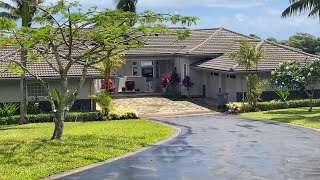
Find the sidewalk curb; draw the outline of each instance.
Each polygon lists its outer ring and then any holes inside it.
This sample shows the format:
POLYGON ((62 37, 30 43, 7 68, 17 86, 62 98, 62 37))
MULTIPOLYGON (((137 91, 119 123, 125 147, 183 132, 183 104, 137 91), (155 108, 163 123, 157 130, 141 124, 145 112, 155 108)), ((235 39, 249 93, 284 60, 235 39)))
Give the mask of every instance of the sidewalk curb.
POLYGON ((166 126, 172 127, 174 130, 172 134, 168 137, 154 144, 151 144, 147 146, 131 152, 125 154, 117 157, 111 158, 107 160, 100 162, 95 163, 67 171, 49 176, 44 178, 40 178, 40 180, 52 180, 60 178, 74 174, 80 172, 93 168, 106 164, 134 155, 142 152, 152 148, 155 146, 161 145, 172 140, 181 134, 181 129, 177 127, 161 122, 151 120, 154 122, 162 124, 166 126))

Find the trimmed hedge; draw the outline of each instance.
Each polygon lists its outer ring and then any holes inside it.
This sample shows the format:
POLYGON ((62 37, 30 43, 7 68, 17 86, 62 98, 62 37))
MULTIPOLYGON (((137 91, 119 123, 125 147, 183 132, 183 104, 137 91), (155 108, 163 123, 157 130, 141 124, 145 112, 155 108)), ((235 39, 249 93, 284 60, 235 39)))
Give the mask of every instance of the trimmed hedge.
MULTIPOLYGON (((79 121, 84 122, 95 121, 112 120, 133 119, 137 119, 138 117, 137 113, 133 110, 129 109, 124 109, 120 110, 111 110, 108 116, 109 117, 105 117, 99 112, 69 112, 65 119, 65 122, 75 122, 79 121)), ((53 122, 53 118, 51 114, 39 114, 35 115, 27 115, 28 124, 29 123, 38 123, 53 122)), ((9 117, 6 117, 0 118, 0 125, 7 125, 18 124, 20 120, 20 116, 13 116, 9 117)))
MULTIPOLYGON (((301 100, 291 100, 284 102, 278 101, 262 102, 258 102, 258 104, 257 105, 259 110, 264 111, 274 110, 279 109, 296 108, 303 107, 309 107, 309 99, 305 99, 301 100)), ((234 114, 246 112, 251 112, 255 110, 251 107, 250 107, 248 103, 236 102, 235 103, 231 103, 227 104, 228 108, 228 112, 234 114)), ((313 106, 315 107, 320 106, 320 99, 314 99, 313 102, 313 106)))

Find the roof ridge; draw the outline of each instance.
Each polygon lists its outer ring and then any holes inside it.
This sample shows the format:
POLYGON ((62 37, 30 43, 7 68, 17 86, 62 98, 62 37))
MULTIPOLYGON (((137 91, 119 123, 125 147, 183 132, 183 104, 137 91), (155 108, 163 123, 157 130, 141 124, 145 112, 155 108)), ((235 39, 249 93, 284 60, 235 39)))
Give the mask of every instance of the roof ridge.
POLYGON ((308 53, 301 50, 296 49, 298 48, 291 47, 277 43, 266 40, 263 41, 268 43, 279 47, 282 48, 293 51, 294 52, 300 53, 305 55, 317 58, 320 58, 320 56, 308 53))
POLYGON ((221 29, 228 31, 232 33, 237 34, 241 36, 243 36, 253 40, 260 40, 256 38, 254 38, 252 37, 244 34, 233 31, 225 28, 221 27, 221 29))
POLYGON ((218 30, 211 35, 204 41, 193 48, 188 51, 187 53, 191 53, 193 51, 207 42, 221 30, 223 28, 219 28, 218 30))

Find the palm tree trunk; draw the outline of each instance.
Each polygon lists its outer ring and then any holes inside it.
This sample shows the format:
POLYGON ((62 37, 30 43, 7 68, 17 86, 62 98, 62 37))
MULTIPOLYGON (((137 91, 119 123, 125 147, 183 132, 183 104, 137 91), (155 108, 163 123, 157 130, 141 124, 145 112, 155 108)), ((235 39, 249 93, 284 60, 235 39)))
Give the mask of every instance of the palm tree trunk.
MULTIPOLYGON (((20 124, 24 124, 28 122, 26 121, 27 111, 27 98, 26 79, 25 72, 24 72, 21 77, 20 82, 21 97, 20 104, 20 124)), ((22 5, 22 26, 25 27, 29 27, 30 22, 29 11, 29 6, 27 1, 25 0, 23 0, 22 5)), ((26 50, 22 50, 21 53, 21 61, 24 67, 27 67, 27 52, 26 50)))

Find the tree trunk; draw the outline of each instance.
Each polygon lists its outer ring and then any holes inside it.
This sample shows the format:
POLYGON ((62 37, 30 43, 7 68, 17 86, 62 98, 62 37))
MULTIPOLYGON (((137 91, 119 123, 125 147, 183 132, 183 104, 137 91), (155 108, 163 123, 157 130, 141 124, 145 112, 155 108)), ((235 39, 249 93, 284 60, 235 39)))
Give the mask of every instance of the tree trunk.
POLYGON ((314 88, 313 90, 312 88, 311 93, 309 96, 310 100, 309 101, 309 108, 308 112, 312 112, 313 108, 313 102, 314 92, 314 88))
POLYGON ((67 106, 68 88, 68 83, 67 74, 65 73, 61 78, 61 82, 60 99, 60 103, 58 106, 58 110, 54 114, 55 127, 51 140, 59 140, 62 138, 64 127, 64 123, 65 117, 68 112, 67 106))
POLYGON ((63 112, 61 112, 54 115, 55 127, 54 132, 52 136, 51 140, 61 140, 63 134, 64 126, 64 121, 65 113, 63 112))

